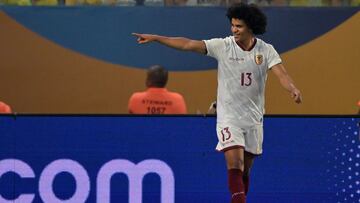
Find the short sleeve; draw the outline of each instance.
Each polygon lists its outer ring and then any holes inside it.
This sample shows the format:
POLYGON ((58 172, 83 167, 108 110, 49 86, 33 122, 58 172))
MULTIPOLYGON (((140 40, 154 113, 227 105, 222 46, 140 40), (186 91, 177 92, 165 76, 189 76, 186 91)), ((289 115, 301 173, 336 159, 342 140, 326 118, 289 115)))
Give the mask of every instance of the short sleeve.
POLYGON ((207 40, 203 40, 205 43, 207 51, 207 56, 209 56, 213 57, 217 59, 219 59, 222 53, 224 53, 225 44, 225 40, 220 38, 215 38, 213 39, 207 40))
POLYGON ((268 64, 267 62, 268 66, 268 69, 270 69, 275 65, 282 63, 282 61, 279 55, 272 45, 269 45, 268 58, 267 56, 268 64))

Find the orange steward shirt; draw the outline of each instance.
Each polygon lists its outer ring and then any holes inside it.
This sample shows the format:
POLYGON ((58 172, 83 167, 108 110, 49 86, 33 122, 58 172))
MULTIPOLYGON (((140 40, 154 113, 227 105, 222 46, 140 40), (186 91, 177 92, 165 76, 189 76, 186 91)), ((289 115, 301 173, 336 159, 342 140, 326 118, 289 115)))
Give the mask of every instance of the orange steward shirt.
POLYGON ((177 93, 168 91, 166 88, 149 88, 144 92, 137 92, 133 94, 129 100, 128 107, 129 113, 138 114, 187 114, 186 105, 183 96, 177 93))
POLYGON ((0 113, 11 113, 11 108, 6 104, 0 101, 0 113))

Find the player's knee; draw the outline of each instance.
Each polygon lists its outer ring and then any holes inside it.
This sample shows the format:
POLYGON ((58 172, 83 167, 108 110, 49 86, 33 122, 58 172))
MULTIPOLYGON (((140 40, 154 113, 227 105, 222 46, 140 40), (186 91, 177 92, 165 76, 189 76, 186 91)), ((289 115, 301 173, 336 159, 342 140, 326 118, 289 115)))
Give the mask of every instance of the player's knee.
POLYGON ((243 160, 231 160, 227 162, 227 168, 230 169, 241 169, 239 170, 244 171, 244 164, 243 160))

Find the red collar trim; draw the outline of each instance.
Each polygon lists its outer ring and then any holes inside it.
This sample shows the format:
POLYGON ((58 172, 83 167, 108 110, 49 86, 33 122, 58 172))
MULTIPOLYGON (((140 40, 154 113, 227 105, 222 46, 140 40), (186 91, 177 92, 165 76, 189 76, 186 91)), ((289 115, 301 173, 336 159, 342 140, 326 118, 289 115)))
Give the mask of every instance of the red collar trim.
POLYGON ((249 51, 250 52, 255 46, 257 42, 257 40, 258 39, 254 38, 254 42, 251 47, 247 50, 242 46, 241 45, 236 43, 243 51, 249 51))

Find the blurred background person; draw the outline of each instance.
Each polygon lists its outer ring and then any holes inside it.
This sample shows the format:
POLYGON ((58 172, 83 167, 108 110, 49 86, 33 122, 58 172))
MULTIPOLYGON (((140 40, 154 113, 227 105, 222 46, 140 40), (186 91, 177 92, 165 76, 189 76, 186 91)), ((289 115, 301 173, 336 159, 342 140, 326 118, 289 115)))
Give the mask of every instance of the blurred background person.
POLYGON ((147 73, 146 84, 147 90, 143 92, 137 92, 132 95, 129 100, 128 107, 129 113, 134 114, 187 114, 186 105, 184 99, 182 95, 178 93, 169 91, 165 88, 168 80, 168 71, 163 67, 159 65, 155 65, 150 67, 147 73))
POLYGON ((32 4, 36 6, 55 6, 59 5, 59 4, 58 0, 32 0, 32 4))
POLYGON ((208 110, 208 114, 216 114, 216 111, 217 103, 218 102, 214 101, 210 104, 210 106, 208 110))
POLYGON ((0 113, 12 113, 10 106, 5 103, 1 101, 0 102, 0 113))
POLYGON ((84 5, 91 6, 108 5, 114 5, 115 3, 115 1, 110 1, 112 2, 108 1, 104 2, 101 0, 64 0, 64 4, 67 6, 75 6, 84 5))
POLYGON ((30 6, 32 5, 32 1, 30 0, 0 0, 0 5, 5 4, 3 5, 19 6, 30 6))

